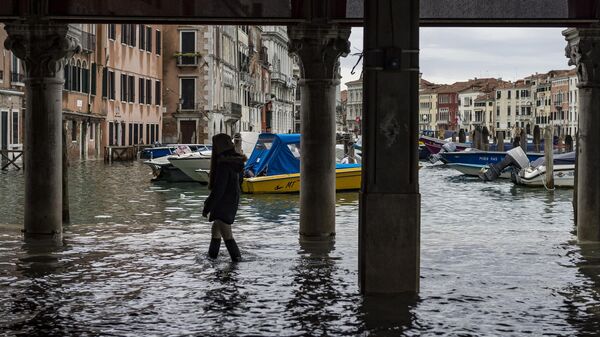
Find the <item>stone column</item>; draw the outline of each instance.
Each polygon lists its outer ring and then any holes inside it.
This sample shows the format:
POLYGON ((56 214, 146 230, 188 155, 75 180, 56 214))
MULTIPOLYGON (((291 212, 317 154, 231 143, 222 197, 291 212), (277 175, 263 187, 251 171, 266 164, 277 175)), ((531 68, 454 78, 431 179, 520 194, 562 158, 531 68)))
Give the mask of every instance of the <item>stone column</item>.
POLYGON ((577 66, 579 95, 579 126, 576 145, 577 157, 577 187, 577 207, 576 211, 577 235, 580 242, 592 241, 599 242, 600 238, 600 182, 600 152, 597 147, 600 143, 600 115, 596 112, 600 104, 600 26, 590 28, 570 29, 563 32, 568 42, 566 49, 566 56, 570 59, 568 64, 577 66))
POLYGON ((361 291, 365 294, 416 294, 419 290, 420 246, 420 199, 418 179, 418 161, 417 146, 418 142, 419 38, 419 0, 375 0, 365 2, 364 82, 365 112, 363 124, 363 170, 360 200, 359 241, 359 274, 361 291))
POLYGON ((26 237, 60 237, 62 233, 62 95, 63 82, 63 61, 79 48, 78 43, 67 36, 68 26, 64 24, 58 24, 43 20, 28 20, 10 23, 5 26, 8 36, 4 46, 22 60, 25 70, 26 108, 24 133, 24 157, 27 167, 24 173, 25 177, 24 232, 26 237))
POLYGON ((301 150, 302 154, 301 165, 300 210, 300 241, 329 241, 334 239, 335 234, 335 90, 339 81, 336 77, 336 68, 340 56, 349 54, 349 44, 350 28, 319 24, 306 24, 289 27, 290 51, 296 53, 299 58, 302 78, 299 82, 301 93, 301 150))

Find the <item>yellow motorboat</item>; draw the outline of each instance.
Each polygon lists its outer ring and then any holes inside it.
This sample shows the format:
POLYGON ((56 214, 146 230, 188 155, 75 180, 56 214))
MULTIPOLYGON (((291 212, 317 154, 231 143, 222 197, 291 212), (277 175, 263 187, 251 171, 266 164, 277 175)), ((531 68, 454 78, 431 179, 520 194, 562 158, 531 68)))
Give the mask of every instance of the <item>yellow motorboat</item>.
MULTIPOLYGON (((283 174, 248 178, 244 178, 242 185, 242 191, 245 193, 296 193, 300 191, 300 176, 299 172, 294 174, 283 174)), ((356 190, 360 189, 361 183, 361 167, 353 167, 351 168, 342 168, 336 169, 336 191, 352 190, 356 190)))

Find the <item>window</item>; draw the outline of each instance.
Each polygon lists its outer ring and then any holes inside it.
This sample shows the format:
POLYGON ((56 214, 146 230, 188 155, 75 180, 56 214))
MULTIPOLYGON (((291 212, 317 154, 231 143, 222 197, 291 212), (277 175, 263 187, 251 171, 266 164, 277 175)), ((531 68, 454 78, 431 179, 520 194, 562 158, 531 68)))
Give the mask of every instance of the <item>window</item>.
POLYGON ((133 103, 135 102, 135 77, 133 76, 128 76, 128 88, 127 92, 128 96, 128 102, 133 103))
POLYGON ((71 70, 71 66, 67 63, 64 67, 64 90, 70 90, 71 85, 70 76, 71 70))
POLYGON ((161 54, 162 43, 161 38, 161 31, 157 30, 156 33, 156 54, 159 55, 161 54))
POLYGON ((152 86, 152 80, 148 79, 146 81, 146 104, 152 104, 152 90, 151 92, 152 86))
POLYGON ((138 143, 138 125, 137 123, 133 125, 134 130, 133 139, 133 144, 137 145, 138 143))
POLYGON ((115 144, 114 140, 115 138, 115 137, 113 129, 113 122, 109 122, 109 127, 108 125, 109 131, 109 140, 108 138, 109 146, 111 146, 115 144))
POLYGON ((152 51, 152 35, 153 37, 152 31, 152 27, 146 27, 146 50, 150 52, 152 51))
POLYGON ((146 32, 145 25, 139 25, 139 31, 140 49, 142 50, 146 50, 146 38, 145 36, 146 32))
POLYGON ((17 111, 13 111, 12 114, 12 143, 14 144, 18 144, 19 142, 19 112, 17 111))
POLYGON ((121 74, 121 80, 120 84, 121 92, 121 101, 123 101, 123 102, 127 101, 128 96, 127 93, 127 75, 123 74, 121 74))
POLYGON ((144 104, 145 102, 145 79, 141 78, 139 80, 139 102, 140 104, 144 104))
POLYGON ((511 126, 510 120, 508 123, 507 121, 507 127, 510 128, 511 126))
POLYGON ((87 64, 84 60, 82 67, 82 84, 81 86, 82 90, 80 90, 84 93, 89 93, 90 85, 89 80, 90 82, 89 74, 90 76, 90 72, 87 66, 87 64))
POLYGON ((96 63, 92 63, 91 68, 91 83, 90 92, 92 95, 96 95, 97 77, 96 73, 97 71, 97 65, 96 63))
POLYGON ((511 99, 511 90, 508 90, 507 93, 507 98, 510 99, 511 99))
POLYGON ((496 99, 500 99, 501 97, 501 91, 497 91, 496 94, 496 99))
MULTIPOLYGON (((196 52, 195 48, 196 44, 196 31, 180 31, 180 50, 182 54, 192 54, 196 52)), ((193 56, 182 56, 179 61, 180 64, 186 65, 191 65, 196 64, 196 58, 193 56)))
POLYGON ((516 97, 517 99, 521 96, 518 94, 520 94, 519 90, 515 90, 516 97))
POLYGON ((194 109, 195 103, 195 78, 180 78, 180 91, 181 105, 181 109, 189 110, 194 109))
POLYGON ((130 123, 129 126, 129 145, 133 145, 133 124, 130 123))
POLYGON ((508 106, 507 109, 507 115, 510 116, 511 116, 511 106, 508 106))
POLYGON ((136 31, 137 25, 131 24, 122 24, 121 27, 121 42, 130 46, 135 47, 136 45, 136 31))
POLYGON ((115 94, 116 90, 115 85, 115 72, 113 71, 108 71, 109 78, 108 87, 109 98, 113 100, 115 99, 115 94))
POLYGON ((116 25, 114 24, 109 24, 107 28, 108 30, 108 38, 112 40, 115 40, 116 38, 116 25))
POLYGON ((150 124, 146 124, 146 133, 145 131, 146 139, 146 144, 151 144, 150 133, 150 124))
POLYGON ((155 84, 155 104, 157 105, 161 105, 161 83, 160 81, 156 81, 155 84))
POLYGON ((71 123, 71 140, 73 141, 77 141, 77 122, 74 120, 72 120, 71 123))

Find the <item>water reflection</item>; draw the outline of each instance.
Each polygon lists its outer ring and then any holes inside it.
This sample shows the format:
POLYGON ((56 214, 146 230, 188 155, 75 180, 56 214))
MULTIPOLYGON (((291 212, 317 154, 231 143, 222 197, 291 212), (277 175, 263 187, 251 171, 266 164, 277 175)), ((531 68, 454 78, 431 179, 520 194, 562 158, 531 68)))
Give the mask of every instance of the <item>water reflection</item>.
POLYGON ((8 315, 3 317, 8 330, 20 331, 31 336, 66 335, 73 322, 69 316, 64 314, 63 306, 64 300, 61 285, 51 276, 64 272, 66 266, 61 259, 61 253, 66 247, 62 240, 52 240, 26 239, 21 248, 21 253, 16 262, 16 272, 21 275, 22 281, 15 285, 9 290, 12 294, 12 301, 9 302, 8 315))
POLYGON ((572 282, 568 288, 561 293, 565 298, 565 305, 567 309, 569 323, 577 328, 579 336, 597 336, 600 331, 600 243, 582 243, 575 246, 570 246, 569 254, 581 277, 576 282, 572 282))
POLYGON ((377 296, 365 296, 362 301, 361 312, 362 310, 365 327, 368 331, 375 336, 389 337, 403 335, 407 332, 415 328, 414 324, 417 320, 414 311, 417 305, 418 301, 414 295, 404 296, 379 295, 377 296))

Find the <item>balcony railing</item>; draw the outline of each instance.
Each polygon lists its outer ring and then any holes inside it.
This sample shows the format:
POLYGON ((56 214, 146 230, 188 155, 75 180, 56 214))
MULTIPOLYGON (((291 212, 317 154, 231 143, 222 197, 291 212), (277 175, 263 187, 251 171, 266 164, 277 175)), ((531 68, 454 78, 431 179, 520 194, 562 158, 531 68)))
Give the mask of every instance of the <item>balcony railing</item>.
POLYGON ((82 49, 84 52, 88 52, 90 53, 95 52, 96 48, 96 36, 97 35, 86 32, 81 32, 81 43, 82 49))
POLYGON ((199 103, 196 103, 192 101, 193 102, 186 103, 186 102, 178 104, 178 109, 179 111, 192 112, 203 112, 204 108, 203 104, 199 103))
POLYGON ((24 81, 24 76, 23 74, 11 72, 10 74, 11 82, 16 83, 23 83, 24 81))
POLYGON ((193 67, 198 66, 198 55, 178 55, 177 58, 177 66, 181 67, 184 66, 188 66, 193 67))

